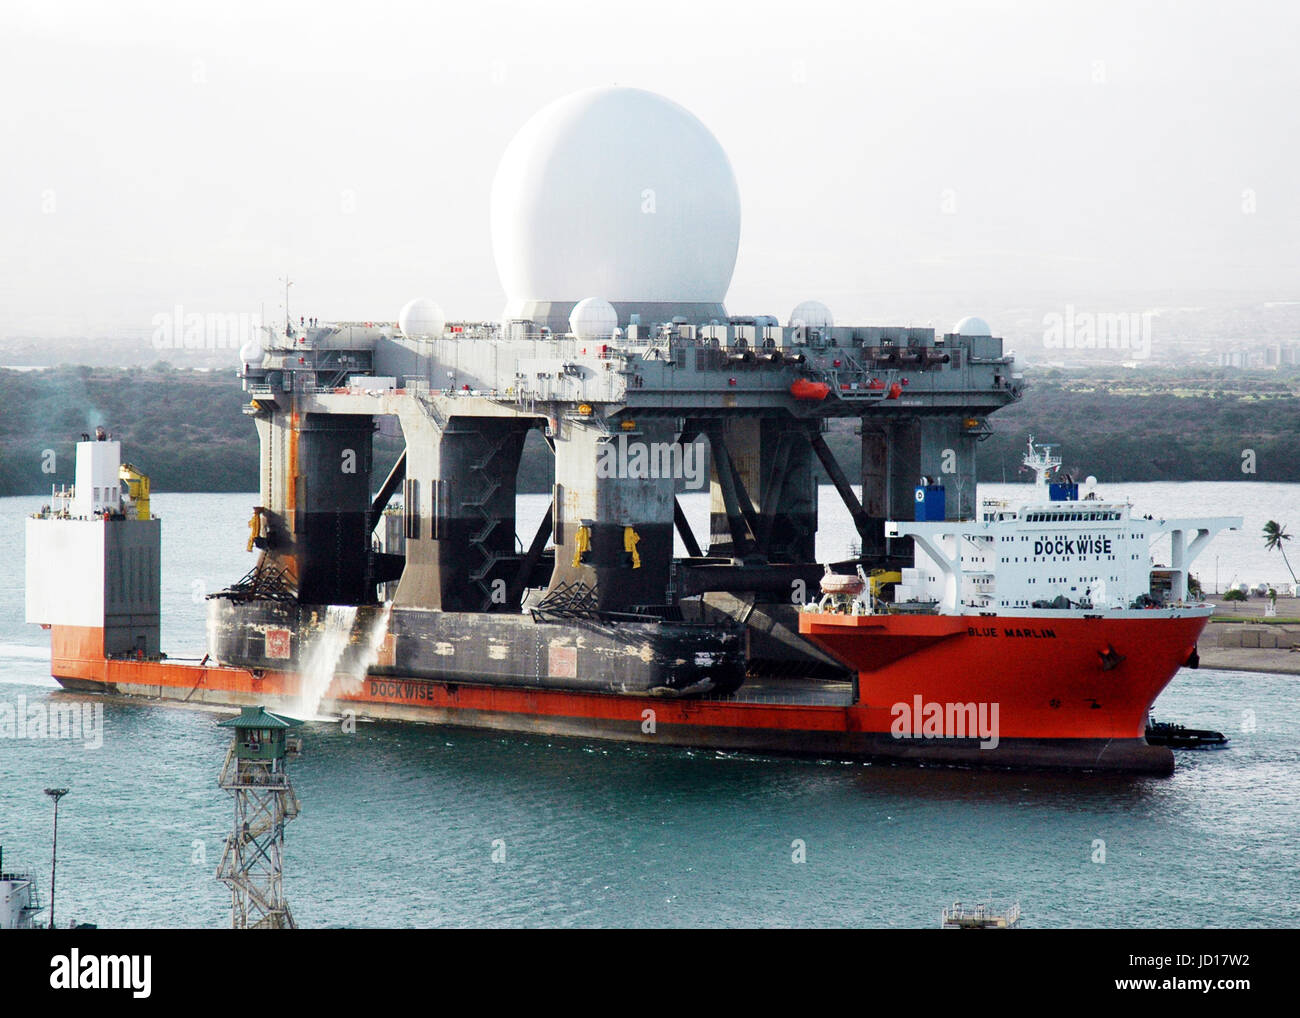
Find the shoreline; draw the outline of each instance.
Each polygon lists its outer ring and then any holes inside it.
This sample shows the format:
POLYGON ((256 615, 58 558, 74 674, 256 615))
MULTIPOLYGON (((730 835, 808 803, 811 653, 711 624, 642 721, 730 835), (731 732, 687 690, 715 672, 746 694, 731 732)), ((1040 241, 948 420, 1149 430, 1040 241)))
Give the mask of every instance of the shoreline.
POLYGON ((1220 597, 1208 597, 1217 610, 1198 640, 1199 667, 1276 674, 1300 675, 1300 620, 1300 598, 1278 598, 1276 617, 1265 616, 1267 602, 1262 598, 1239 602, 1226 602, 1220 597))

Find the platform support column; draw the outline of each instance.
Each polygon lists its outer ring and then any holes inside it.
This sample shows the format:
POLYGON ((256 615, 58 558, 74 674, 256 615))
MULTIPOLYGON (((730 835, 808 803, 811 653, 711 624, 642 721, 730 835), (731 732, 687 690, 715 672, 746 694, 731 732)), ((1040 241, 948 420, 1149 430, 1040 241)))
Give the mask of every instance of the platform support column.
POLYGON ((757 557, 772 562, 806 562, 815 560, 817 509, 813 451, 806 428, 787 419, 750 417, 700 423, 700 430, 709 436, 712 466, 711 475, 710 556, 738 558, 757 557))
POLYGON ((679 473, 702 472, 702 465, 683 457, 699 457, 698 449, 678 446, 675 420, 651 418, 634 422, 634 428, 621 429, 618 421, 565 419, 556 437, 556 479, 554 497, 555 566, 544 604, 561 602, 608 611, 629 611, 645 606, 666 606, 673 549, 675 490, 679 473))

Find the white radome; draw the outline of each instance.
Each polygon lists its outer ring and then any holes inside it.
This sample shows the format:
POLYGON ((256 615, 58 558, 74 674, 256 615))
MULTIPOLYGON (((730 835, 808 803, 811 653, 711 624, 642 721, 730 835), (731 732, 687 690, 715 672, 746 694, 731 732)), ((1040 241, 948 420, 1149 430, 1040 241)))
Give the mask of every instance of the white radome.
POLYGON ((799 303, 792 311, 788 323, 789 327, 794 328, 802 327, 818 329, 829 328, 833 326, 833 317, 829 307, 818 301, 810 300, 799 303))
POLYGON ((992 337, 991 329, 987 322, 981 318, 974 316, 967 316, 958 321, 952 330, 955 335, 971 337, 992 337))
POLYGON ((407 303, 402 309, 398 318, 398 325, 403 335, 408 339, 431 338, 441 338, 445 327, 445 317, 439 305, 427 298, 417 298, 407 303))
POLYGON ((734 269, 739 239, 740 205, 736 180, 725 152, 710 131, 689 111, 660 95, 636 88, 596 87, 565 96, 537 112, 506 147, 494 179, 491 200, 491 226, 495 258, 507 299, 507 317, 514 317, 528 301, 575 302, 585 294, 600 293, 613 302, 723 302, 734 269))
POLYGON ((607 341, 612 338, 618 327, 618 315, 616 309, 607 301, 600 298, 589 297, 582 300, 574 307, 569 319, 571 331, 580 340, 591 342, 607 341))

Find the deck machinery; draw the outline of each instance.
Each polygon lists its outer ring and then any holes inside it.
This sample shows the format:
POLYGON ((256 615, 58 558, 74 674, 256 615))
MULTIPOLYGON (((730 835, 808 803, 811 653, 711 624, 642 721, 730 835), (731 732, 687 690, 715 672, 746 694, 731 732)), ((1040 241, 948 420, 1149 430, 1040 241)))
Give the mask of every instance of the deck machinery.
POLYGON ((816 597, 817 464, 821 465, 849 510, 860 537, 861 561, 873 567, 906 558, 911 548, 886 546, 884 521, 911 518, 918 477, 936 478, 947 490, 946 517, 972 518, 976 494, 975 443, 989 433, 988 414, 1019 398, 1023 383, 1000 339, 963 330, 938 335, 930 328, 780 325, 771 317, 728 317, 717 307, 616 304, 618 327, 595 340, 552 328, 573 306, 546 305, 534 318, 495 324, 450 324, 433 339, 370 323, 302 327, 289 323, 270 333, 240 370, 261 445, 260 500, 250 527, 260 557, 251 573, 210 601, 211 651, 222 662, 253 669, 292 670, 330 604, 377 611, 382 590, 393 590, 386 639, 371 674, 617 693, 726 694, 763 667, 810 673, 842 668, 798 637, 794 613, 804 591, 816 597), (554 498, 528 545, 516 539, 516 477, 526 438, 535 430, 554 452, 554 498), (693 534, 678 501, 689 463, 707 447, 711 504, 710 534, 693 534), (848 418, 860 423, 860 477, 852 477, 837 463, 824 438, 827 421, 848 418), (373 438, 384 417, 399 427, 406 448, 386 478, 374 473, 373 438), (688 554, 674 557, 675 532, 688 554))

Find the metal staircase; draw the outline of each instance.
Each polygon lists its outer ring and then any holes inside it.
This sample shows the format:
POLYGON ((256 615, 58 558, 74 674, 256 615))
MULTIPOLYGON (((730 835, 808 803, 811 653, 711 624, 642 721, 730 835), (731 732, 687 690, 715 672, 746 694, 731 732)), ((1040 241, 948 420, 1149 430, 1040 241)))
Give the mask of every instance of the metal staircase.
POLYGON ((469 535, 471 562, 476 562, 469 571, 469 579, 483 592, 482 611, 489 611, 506 606, 503 602, 493 603, 493 582, 498 565, 503 560, 516 558, 513 554, 502 553, 490 546, 489 541, 505 521, 492 511, 492 505, 502 488, 502 477, 507 476, 509 464, 501 462, 508 453, 515 438, 510 432, 505 431, 494 437, 489 437, 474 431, 476 438, 483 446, 483 452, 470 462, 470 477, 466 479, 465 490, 473 493, 462 498, 459 502, 464 518, 478 517, 482 523, 469 535))

